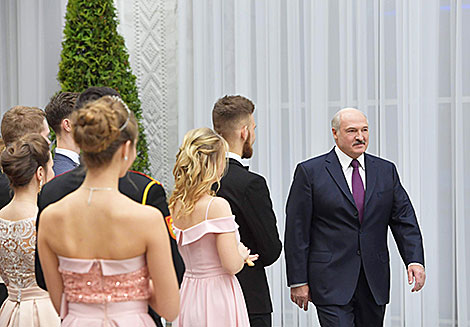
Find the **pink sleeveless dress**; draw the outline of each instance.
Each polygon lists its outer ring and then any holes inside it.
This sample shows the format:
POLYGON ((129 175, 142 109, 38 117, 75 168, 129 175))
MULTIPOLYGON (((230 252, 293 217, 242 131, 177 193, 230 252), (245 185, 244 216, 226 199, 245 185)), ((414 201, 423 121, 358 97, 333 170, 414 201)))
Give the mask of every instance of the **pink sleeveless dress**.
POLYGON ((148 301, 150 297, 149 276, 144 255, 124 260, 82 259, 59 257, 59 270, 62 276, 64 287, 61 309, 62 326, 69 327, 125 327, 129 326, 138 327, 155 327, 155 323, 148 314, 148 301))
POLYGON ((235 276, 227 273, 221 263, 216 246, 216 234, 222 233, 235 232, 239 241, 238 227, 233 216, 207 220, 207 209, 205 220, 200 223, 185 230, 174 227, 179 250, 185 264, 186 269, 180 291, 181 302, 179 315, 172 325, 174 327, 246 327, 250 326, 244 297, 239 282, 235 276))

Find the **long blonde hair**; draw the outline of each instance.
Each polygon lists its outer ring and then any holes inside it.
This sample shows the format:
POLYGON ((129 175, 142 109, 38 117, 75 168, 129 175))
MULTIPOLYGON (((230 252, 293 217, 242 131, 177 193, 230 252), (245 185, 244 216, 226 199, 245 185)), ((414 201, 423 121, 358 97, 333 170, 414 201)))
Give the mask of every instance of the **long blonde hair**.
POLYGON ((181 207, 174 219, 191 214, 193 212, 195 203, 206 193, 215 195, 211 188, 214 183, 219 184, 221 176, 219 176, 220 168, 226 168, 226 160, 223 160, 228 150, 228 144, 222 137, 209 128, 199 128, 187 132, 177 155, 173 173, 175 180, 175 186, 169 201, 169 206, 170 210, 174 210, 176 203, 181 201, 181 207), (219 167, 222 163, 225 167, 219 167))

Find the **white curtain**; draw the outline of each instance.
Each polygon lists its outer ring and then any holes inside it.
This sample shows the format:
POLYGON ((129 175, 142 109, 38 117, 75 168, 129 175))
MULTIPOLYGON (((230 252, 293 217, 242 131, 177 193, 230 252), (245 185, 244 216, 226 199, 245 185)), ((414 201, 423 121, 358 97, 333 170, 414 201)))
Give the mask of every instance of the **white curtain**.
MULTIPOLYGON (((390 237, 392 280, 391 301, 386 310, 386 326, 470 326, 470 285, 466 277, 470 270, 470 222, 470 128, 470 19, 470 0, 178 0, 179 33, 178 112, 179 140, 191 128, 211 125, 211 109, 217 99, 226 94, 241 94, 252 99, 256 105, 257 137, 251 169, 264 175, 268 181, 281 235, 284 230, 284 208, 295 165, 300 161, 327 152, 334 144, 328 121, 340 107, 355 106, 368 115, 371 131, 369 152, 391 160, 397 164, 403 184, 409 193, 419 218, 425 242, 427 283, 423 291, 412 295, 406 279, 405 268, 390 237)), ((274 309, 273 326, 318 326, 314 306, 305 314, 291 303, 286 285, 284 257, 268 270, 274 309)))
POLYGON ((58 71, 58 64, 60 60, 60 55, 66 0, 44 0, 30 1, 2 0, 0 4, 0 115, 15 105, 37 106, 43 108, 48 102, 50 97, 61 88, 56 78, 58 71))

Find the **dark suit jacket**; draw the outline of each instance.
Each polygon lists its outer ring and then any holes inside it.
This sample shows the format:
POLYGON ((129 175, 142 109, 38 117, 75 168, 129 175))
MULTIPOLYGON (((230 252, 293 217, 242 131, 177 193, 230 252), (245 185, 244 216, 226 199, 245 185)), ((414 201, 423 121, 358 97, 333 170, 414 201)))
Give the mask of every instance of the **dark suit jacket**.
MULTIPOLYGON (((165 191, 161 185, 146 175, 137 172, 129 171, 127 175, 119 180, 119 189, 123 194, 136 201, 142 203, 144 193, 145 189, 149 186, 146 199, 146 204, 153 206, 160 210, 165 218, 166 223, 169 228, 170 240, 173 260, 179 283, 181 283, 184 272, 184 263, 178 251, 177 246, 171 226, 169 222, 170 216, 169 210, 167 205, 165 191)), ((40 213, 50 204, 58 201, 70 193, 76 190, 82 183, 87 172, 83 166, 79 166, 78 168, 56 177, 44 186, 40 194, 38 204, 39 209, 36 228, 38 229, 40 213)), ((35 261, 36 280, 40 288, 47 290, 37 250, 36 250, 35 261)), ((150 313, 158 324, 159 320, 152 310, 150 313)))
POLYGON ((10 188, 10 183, 8 178, 4 173, 0 171, 0 209, 7 205, 12 199, 13 195, 13 193, 10 188))
POLYGON ((288 285, 308 282, 313 302, 317 305, 345 305, 350 301, 355 290, 360 270, 362 265, 370 288, 377 304, 381 305, 389 303, 390 275, 387 236, 390 227, 402 258, 406 266, 413 262, 424 264, 424 253, 421 234, 412 205, 406 192, 401 185, 396 168, 393 163, 365 153, 366 186, 363 222, 359 223, 357 209, 334 149, 329 153, 301 163, 297 166, 287 203, 287 212, 285 236, 285 251, 288 285))
MULTIPOLYGON (((0 209, 7 205, 11 200, 13 194, 11 190, 9 185, 9 181, 7 176, 1 172, 0 173, 0 209)), ((8 296, 7 290, 5 286, 5 284, 1 283, 0 286, 0 306, 8 296)))
POLYGON ((56 176, 60 175, 71 170, 72 170, 78 166, 72 159, 64 155, 59 153, 55 153, 53 161, 53 170, 56 176))
POLYGON ((238 225, 242 243, 250 249, 252 254, 259 254, 259 258, 255 263, 254 267, 245 266, 237 276, 243 291, 249 314, 263 314, 272 312, 272 305, 265 271, 265 267, 271 265, 279 258, 282 248, 276 224, 276 218, 273 210, 268 188, 265 179, 261 176, 249 171, 234 159, 230 159, 227 174, 222 178, 220 188, 216 195, 224 198, 229 202, 236 221, 238 225))

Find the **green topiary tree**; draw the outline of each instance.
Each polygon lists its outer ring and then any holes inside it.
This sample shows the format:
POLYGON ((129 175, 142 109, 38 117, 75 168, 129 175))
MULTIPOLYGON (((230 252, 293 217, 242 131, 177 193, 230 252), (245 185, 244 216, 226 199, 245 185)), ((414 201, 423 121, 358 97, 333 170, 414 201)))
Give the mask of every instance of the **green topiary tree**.
POLYGON ((137 145, 137 157, 132 169, 143 172, 149 172, 147 145, 141 121, 142 115, 136 84, 136 77, 132 74, 129 62, 129 56, 126 49, 123 37, 116 32, 118 23, 114 6, 113 0, 68 0, 66 19, 58 77, 62 91, 81 92, 92 86, 107 86, 115 89, 121 94, 122 98, 134 113, 139 123, 139 139, 137 145))

